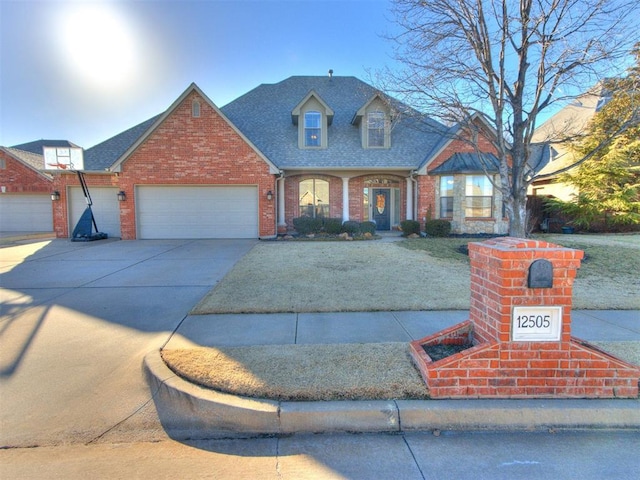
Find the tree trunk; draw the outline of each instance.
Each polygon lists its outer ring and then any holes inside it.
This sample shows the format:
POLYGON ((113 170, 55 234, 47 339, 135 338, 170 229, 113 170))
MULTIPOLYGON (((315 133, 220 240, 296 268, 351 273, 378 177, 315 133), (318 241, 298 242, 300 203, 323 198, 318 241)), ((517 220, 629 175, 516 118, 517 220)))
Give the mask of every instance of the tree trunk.
POLYGON ((509 236, 520 238, 527 238, 527 199, 526 195, 514 194, 510 202, 511 204, 508 212, 509 216, 509 236))

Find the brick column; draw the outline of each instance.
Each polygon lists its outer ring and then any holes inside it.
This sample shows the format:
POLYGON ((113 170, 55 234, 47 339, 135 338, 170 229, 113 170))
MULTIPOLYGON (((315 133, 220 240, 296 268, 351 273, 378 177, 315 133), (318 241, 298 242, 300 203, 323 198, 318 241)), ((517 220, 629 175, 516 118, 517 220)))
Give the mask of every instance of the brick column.
MULTIPOLYGON (((411 343, 411 354, 425 381, 433 398, 527 398, 637 398, 640 369, 611 355, 584 341, 571 337, 572 288, 583 252, 540 241, 505 237, 469 245, 471 268, 471 300, 469 320, 432 335, 411 343), (523 333, 520 323, 517 338, 514 331, 519 320, 514 312, 526 307, 535 312, 563 312, 548 323, 559 327, 550 334, 535 323, 524 326, 535 334, 523 333), (434 361, 426 352, 434 345, 463 345, 464 350, 434 361), (542 282, 529 280, 533 262, 541 262, 547 271, 542 282)), ((536 321, 548 318, 534 314, 536 321)))
POLYGON ((563 308, 562 329, 562 342, 569 342, 571 333, 572 286, 584 252, 539 241, 507 237, 469 244, 469 253, 471 268, 471 290, 470 319, 474 325, 474 334, 477 341, 488 342, 494 341, 505 342, 511 341, 511 325, 513 306, 559 306, 563 308), (527 284, 529 267, 535 259, 544 259, 550 261, 553 267, 553 279, 551 288, 528 288, 527 284))

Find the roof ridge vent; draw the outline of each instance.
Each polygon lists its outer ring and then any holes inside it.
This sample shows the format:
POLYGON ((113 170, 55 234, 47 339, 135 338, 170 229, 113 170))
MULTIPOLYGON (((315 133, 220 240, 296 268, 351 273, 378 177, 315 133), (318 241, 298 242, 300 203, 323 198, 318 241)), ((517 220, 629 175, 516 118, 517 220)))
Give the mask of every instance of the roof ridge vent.
POLYGON ((329 79, 332 79, 333 75, 333 71, 334 73, 333 69, 329 69, 328 72, 329 79))

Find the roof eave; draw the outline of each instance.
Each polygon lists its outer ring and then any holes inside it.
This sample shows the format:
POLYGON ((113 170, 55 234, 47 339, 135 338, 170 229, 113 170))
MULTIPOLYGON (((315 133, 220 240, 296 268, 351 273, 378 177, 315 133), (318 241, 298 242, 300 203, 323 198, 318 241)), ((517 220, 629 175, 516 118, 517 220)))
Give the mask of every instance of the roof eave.
MULTIPOLYGON (((51 181, 53 177, 49 173, 45 173, 45 171, 41 170, 26 162, 11 152, 8 148, 0 147, 0 149, 12 158, 17 161, 21 164, 33 171, 46 180, 51 181)), ((32 152, 27 152, 30 153, 32 152)))

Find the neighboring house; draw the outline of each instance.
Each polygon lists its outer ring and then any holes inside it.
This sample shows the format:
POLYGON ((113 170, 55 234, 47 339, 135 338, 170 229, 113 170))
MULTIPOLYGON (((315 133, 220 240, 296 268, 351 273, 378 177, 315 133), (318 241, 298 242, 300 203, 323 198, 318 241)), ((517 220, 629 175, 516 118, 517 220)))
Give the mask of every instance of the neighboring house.
POLYGON ((53 222, 51 196, 52 188, 52 177, 44 172, 44 158, 42 152, 44 144, 63 144, 63 141, 49 141, 44 140, 12 148, 0 147, 0 232, 53 232, 53 222))
MULTIPOLYGON (((100 232, 125 239, 180 238, 268 238, 292 229, 294 218, 305 215, 375 222, 379 231, 395 229, 405 219, 445 218, 451 221, 453 233, 507 233, 509 223, 504 216, 501 198, 486 176, 497 178, 497 165, 488 128, 481 124, 482 135, 470 143, 467 129, 459 125, 448 128, 391 99, 355 77, 292 77, 275 84, 263 84, 219 109, 194 83, 163 113, 84 151, 84 173, 93 201, 93 209, 100 232)), ((50 172, 54 180, 49 189, 59 192, 61 198, 53 202, 55 231, 58 237, 68 237, 84 208, 84 200, 77 176, 67 169, 50 172)))
POLYGON ((593 116, 604 107, 611 98, 611 91, 598 84, 552 116, 536 129, 532 138, 534 146, 544 157, 539 163, 536 178, 530 187, 529 193, 536 196, 552 196, 568 202, 576 192, 575 186, 557 181, 558 172, 566 169, 580 160, 571 149, 570 145, 572 141, 579 140, 580 136, 585 133, 589 123, 593 116))

